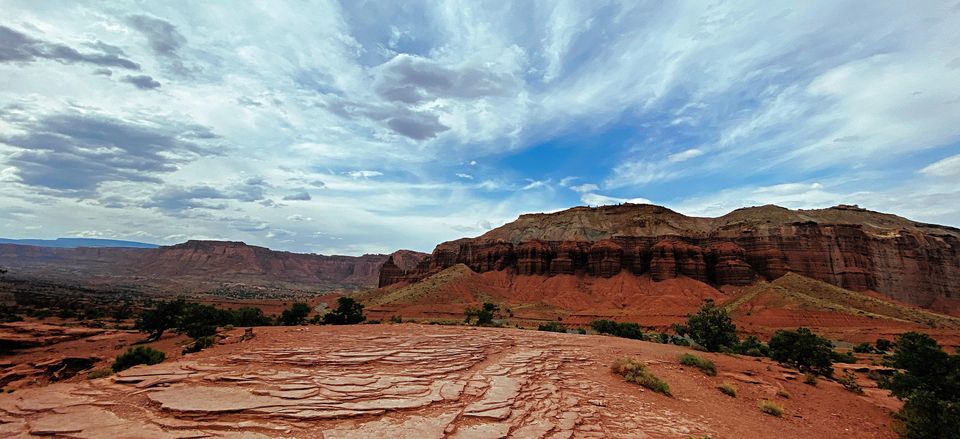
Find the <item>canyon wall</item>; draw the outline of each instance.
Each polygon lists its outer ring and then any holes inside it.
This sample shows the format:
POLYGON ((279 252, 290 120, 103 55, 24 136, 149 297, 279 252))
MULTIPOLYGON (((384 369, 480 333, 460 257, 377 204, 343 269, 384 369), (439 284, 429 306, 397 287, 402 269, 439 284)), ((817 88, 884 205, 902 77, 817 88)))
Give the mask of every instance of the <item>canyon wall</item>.
POLYGON ((528 215, 477 238, 452 241, 438 245, 431 255, 411 270, 381 270, 380 287, 399 282, 413 282, 449 266, 463 263, 475 271, 508 270, 518 275, 551 275, 566 274, 609 277, 625 270, 637 275, 648 275, 656 281, 685 276, 715 285, 749 285, 761 279, 771 281, 790 271, 855 291, 874 290, 905 302, 929 308, 956 308, 960 291, 960 231, 954 228, 917 223, 898 217, 848 206, 811 211, 793 211, 775 206, 741 209, 719 218, 693 218, 653 205, 627 205, 592 208, 576 208, 552 214, 528 215))

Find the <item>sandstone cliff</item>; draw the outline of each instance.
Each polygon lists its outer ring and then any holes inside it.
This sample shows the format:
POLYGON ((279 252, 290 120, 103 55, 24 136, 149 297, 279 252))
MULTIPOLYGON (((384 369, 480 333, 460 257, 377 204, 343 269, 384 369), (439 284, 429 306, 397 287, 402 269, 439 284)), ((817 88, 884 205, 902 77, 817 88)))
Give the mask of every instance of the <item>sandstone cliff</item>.
POLYGON ((648 275, 655 281, 684 276, 715 285, 749 285, 758 280, 773 280, 790 271, 855 291, 874 290, 901 301, 941 311, 957 312, 960 308, 960 229, 919 223, 898 216, 869 211, 851 205, 815 210, 791 210, 771 205, 739 209, 718 218, 692 218, 659 206, 629 204, 594 208, 578 207, 551 214, 529 214, 476 238, 451 241, 438 245, 431 255, 411 270, 382 270, 379 286, 415 281, 460 262, 477 272, 507 270, 519 275, 546 275, 569 274, 610 277, 624 270, 636 275, 648 275))

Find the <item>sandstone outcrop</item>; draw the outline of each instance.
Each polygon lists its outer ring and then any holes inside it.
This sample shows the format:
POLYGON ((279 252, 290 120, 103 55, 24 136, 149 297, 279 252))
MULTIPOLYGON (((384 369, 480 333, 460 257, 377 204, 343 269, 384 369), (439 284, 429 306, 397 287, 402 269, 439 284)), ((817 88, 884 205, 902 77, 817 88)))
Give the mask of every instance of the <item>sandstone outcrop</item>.
POLYGON ((476 272, 507 270, 520 275, 574 274, 609 277, 623 271, 651 277, 655 282, 682 276, 717 285, 749 285, 758 280, 774 280, 789 271, 855 291, 875 290, 904 302, 944 312, 960 313, 960 230, 950 227, 918 223, 903 218, 845 205, 820 210, 791 210, 771 205, 740 209, 718 218, 688 217, 659 206, 629 204, 594 208, 578 207, 555 213, 522 215, 519 219, 476 238, 444 242, 412 270, 381 270, 379 286, 415 281, 461 262, 476 272))

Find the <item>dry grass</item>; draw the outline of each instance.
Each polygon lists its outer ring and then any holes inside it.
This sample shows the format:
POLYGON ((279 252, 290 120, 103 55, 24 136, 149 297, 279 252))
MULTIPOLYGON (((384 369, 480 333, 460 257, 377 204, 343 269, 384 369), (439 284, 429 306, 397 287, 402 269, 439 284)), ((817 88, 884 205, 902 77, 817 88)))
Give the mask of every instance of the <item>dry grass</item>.
POLYGON ((772 416, 781 417, 784 411, 783 407, 779 404, 775 402, 767 400, 759 402, 758 406, 761 412, 768 414, 772 416))
POLYGON ((717 387, 721 392, 731 397, 737 397, 737 389, 732 383, 726 382, 717 387))
POLYGON ((688 366, 695 367, 699 369, 709 376, 716 376, 717 374, 716 368, 713 362, 709 360, 699 356, 691 354, 684 354, 679 357, 680 364, 688 366))
POLYGON ((627 357, 621 357, 614 362, 612 366, 612 371, 624 377, 626 381, 638 384, 655 392, 670 396, 672 395, 668 384, 650 372, 645 365, 635 359, 627 357))

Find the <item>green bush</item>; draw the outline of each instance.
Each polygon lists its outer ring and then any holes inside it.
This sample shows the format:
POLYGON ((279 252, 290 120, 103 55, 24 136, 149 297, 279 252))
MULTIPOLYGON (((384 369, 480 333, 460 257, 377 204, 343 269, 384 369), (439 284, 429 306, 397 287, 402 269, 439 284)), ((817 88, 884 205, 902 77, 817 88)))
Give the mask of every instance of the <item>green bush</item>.
POLYGON ((874 347, 870 343, 866 342, 862 342, 853 347, 852 351, 856 353, 870 354, 875 352, 874 347))
POLYGON ((696 314, 689 316, 685 326, 676 326, 679 335, 688 335, 699 345, 712 352, 717 352, 724 348, 733 348, 737 343, 736 328, 726 310, 715 305, 712 299, 707 299, 706 303, 696 314))
POLYGON ((795 331, 785 330, 777 330, 769 342, 770 358, 788 366, 793 367, 803 372, 811 372, 828 376, 832 374, 832 364, 833 344, 828 340, 815 334, 806 328, 800 328, 795 331))
POLYGON ((767 345, 763 343, 755 336, 752 335, 737 343, 733 350, 736 353, 756 357, 764 357, 769 356, 769 349, 767 345))
POLYGON ((627 357, 623 357, 616 360, 612 366, 612 371, 624 377, 626 381, 638 384, 655 392, 663 394, 667 396, 672 396, 670 389, 668 384, 650 372, 642 363, 632 358, 627 357))
POLYGON ((140 364, 152 365, 160 363, 166 358, 163 352, 144 346, 138 346, 129 349, 124 353, 117 356, 111 368, 114 372, 118 372, 140 364))
POLYGON ((326 314, 323 320, 325 324, 341 325, 358 324, 363 322, 366 318, 363 313, 364 306, 353 298, 347 297, 340 297, 338 300, 338 305, 336 309, 326 314))
POLYGON ((803 382, 806 384, 813 386, 816 386, 818 382, 818 379, 816 374, 808 372, 804 374, 804 378, 803 382))
POLYGON ((894 348, 894 343, 889 340, 880 338, 876 340, 875 344, 875 348, 878 353, 885 353, 889 351, 894 348))
POLYGON ((847 390, 854 393, 860 394, 864 393, 861 387, 858 382, 855 374, 848 370, 845 370, 841 376, 837 378, 837 382, 843 386, 847 390))
POLYGON ((555 321, 552 321, 547 323, 538 325, 538 330, 541 331, 562 333, 567 333, 567 328, 563 324, 555 321))
POLYGON ((591 322, 591 328, 598 333, 613 335, 619 337, 641 340, 644 338, 640 325, 636 323, 623 323, 610 320, 600 319, 591 322))
POLYGON ((493 320, 499 314, 499 306, 493 303, 485 302, 480 309, 472 308, 467 308, 465 311, 465 323, 470 323, 473 317, 477 317, 476 326, 489 326, 493 324, 493 320))
POLYGON ((834 363, 838 363, 853 364, 857 361, 856 357, 850 352, 841 353, 834 350, 831 354, 831 358, 834 363))
POLYGON ((900 399, 905 401, 898 415, 903 424, 902 433, 909 438, 960 438, 960 354, 951 355, 945 352, 939 344, 927 334, 911 332, 900 336, 888 361, 889 366, 899 369, 893 376, 882 381, 881 385, 889 390, 900 399))
POLYGON ((403 322, 402 316, 396 315, 390 317, 390 322, 395 324, 399 324, 403 322))
POLYGON ((714 363, 709 360, 693 354, 682 354, 679 359, 680 363, 687 366, 695 367, 699 369, 709 376, 716 376, 717 372, 714 363))
POLYGON ((307 303, 298 302, 291 305, 291 307, 282 312, 279 320, 281 325, 286 326, 297 326, 305 324, 308 316, 311 310, 307 303))
POLYGON ((781 417, 784 410, 782 406, 774 402, 765 400, 759 403, 758 406, 762 412, 768 414, 772 416, 781 417))

